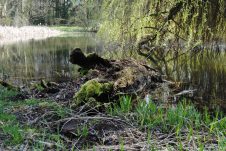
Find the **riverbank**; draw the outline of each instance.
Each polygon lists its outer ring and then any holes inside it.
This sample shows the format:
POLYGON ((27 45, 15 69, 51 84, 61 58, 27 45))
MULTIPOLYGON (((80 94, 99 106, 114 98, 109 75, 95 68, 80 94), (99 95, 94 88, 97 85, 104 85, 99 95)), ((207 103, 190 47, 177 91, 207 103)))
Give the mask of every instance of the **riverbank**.
POLYGON ((50 37, 57 36, 63 33, 63 32, 58 30, 49 28, 50 27, 33 26, 15 27, 4 26, 0 26, 0 45, 5 44, 14 43, 12 42, 26 41, 32 39, 44 39, 50 37))

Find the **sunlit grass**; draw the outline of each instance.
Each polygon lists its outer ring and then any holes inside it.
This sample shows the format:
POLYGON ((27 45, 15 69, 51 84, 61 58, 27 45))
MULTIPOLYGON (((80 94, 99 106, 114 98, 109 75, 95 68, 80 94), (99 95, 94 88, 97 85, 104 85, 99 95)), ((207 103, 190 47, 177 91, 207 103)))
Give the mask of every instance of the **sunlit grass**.
POLYGON ((88 29, 83 27, 73 26, 53 26, 51 27, 50 28, 50 29, 59 30, 59 31, 68 32, 87 32, 91 30, 88 29))
POLYGON ((207 126, 209 130, 213 131, 216 130, 220 130, 226 134, 223 129, 226 129, 226 119, 223 113, 217 110, 216 111, 213 117, 206 109, 203 114, 197 110, 194 105, 187 102, 189 101, 184 100, 178 104, 167 109, 157 105, 151 101, 147 104, 144 100, 140 100, 137 105, 133 106, 131 102, 131 97, 126 96, 119 99, 119 105, 114 105, 108 109, 108 113, 115 115, 126 115, 126 113, 133 113, 134 117, 136 120, 137 124, 143 127, 151 128, 155 128, 160 126, 164 130, 171 131, 171 129, 180 130, 184 129, 188 129, 191 127, 198 130, 203 126, 207 126))
POLYGON ((147 104, 144 100, 140 100, 136 106, 134 106, 130 103, 132 98, 128 97, 122 97, 119 102, 119 105, 114 105, 108 108, 108 112, 109 114, 123 118, 129 121, 133 121, 133 123, 142 129, 147 129, 151 131, 159 131, 163 133, 175 135, 179 144, 182 143, 178 147, 179 150, 183 150, 183 144, 196 137, 201 137, 198 140, 201 142, 197 142, 198 148, 202 150, 202 148, 204 149, 207 142, 213 138, 213 137, 217 139, 218 145, 219 150, 223 149, 226 144, 225 140, 226 132, 226 119, 225 115, 221 112, 217 111, 211 114, 207 110, 203 112, 198 111, 193 104, 188 103, 188 101, 184 100, 175 106, 172 106, 168 108, 164 108, 158 105, 151 101, 147 104), (186 140, 184 140, 184 134, 186 134, 186 140))

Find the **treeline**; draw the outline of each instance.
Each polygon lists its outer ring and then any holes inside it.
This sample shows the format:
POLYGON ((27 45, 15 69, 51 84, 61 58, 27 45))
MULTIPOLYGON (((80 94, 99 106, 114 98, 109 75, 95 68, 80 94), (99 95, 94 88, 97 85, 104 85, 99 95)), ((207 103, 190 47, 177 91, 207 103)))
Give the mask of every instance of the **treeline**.
POLYGON ((97 26, 98 18, 101 6, 102 0, 0 0, 0 25, 12 25, 16 26, 31 25, 69 25, 86 26, 84 27, 91 26, 97 26))

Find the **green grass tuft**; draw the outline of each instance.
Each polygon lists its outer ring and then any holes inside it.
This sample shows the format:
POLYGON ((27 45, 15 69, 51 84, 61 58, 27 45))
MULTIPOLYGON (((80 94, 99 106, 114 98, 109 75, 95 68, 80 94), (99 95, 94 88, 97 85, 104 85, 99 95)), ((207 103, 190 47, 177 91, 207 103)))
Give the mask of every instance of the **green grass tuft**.
POLYGON ((89 32, 90 30, 86 28, 82 27, 74 26, 54 26, 50 27, 50 28, 61 31, 66 32, 89 32))

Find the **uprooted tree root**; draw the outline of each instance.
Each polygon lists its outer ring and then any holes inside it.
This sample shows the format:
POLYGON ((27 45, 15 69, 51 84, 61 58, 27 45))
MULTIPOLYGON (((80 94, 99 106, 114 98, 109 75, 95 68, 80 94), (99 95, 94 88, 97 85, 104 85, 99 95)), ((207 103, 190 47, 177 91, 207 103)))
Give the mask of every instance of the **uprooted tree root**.
POLYGON ((81 103, 81 100, 86 101, 90 100, 88 98, 93 98, 97 101, 104 102, 108 101, 110 102, 116 98, 117 98, 118 94, 137 95, 139 94, 140 97, 144 97, 147 94, 151 94, 164 83, 162 76, 158 71, 151 67, 150 67, 143 63, 132 59, 116 60, 110 60, 104 59, 95 54, 90 54, 86 55, 78 48, 77 48, 71 52, 70 59, 71 63, 81 66, 80 72, 86 70, 86 75, 82 76, 87 80, 81 87, 80 91, 76 93, 74 99, 77 104, 81 103))

